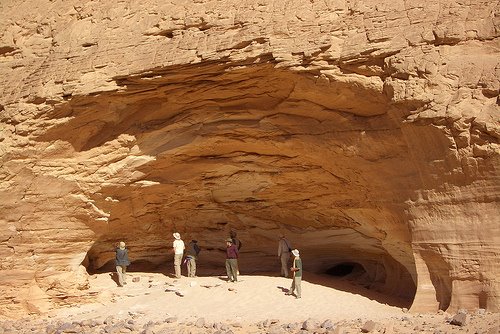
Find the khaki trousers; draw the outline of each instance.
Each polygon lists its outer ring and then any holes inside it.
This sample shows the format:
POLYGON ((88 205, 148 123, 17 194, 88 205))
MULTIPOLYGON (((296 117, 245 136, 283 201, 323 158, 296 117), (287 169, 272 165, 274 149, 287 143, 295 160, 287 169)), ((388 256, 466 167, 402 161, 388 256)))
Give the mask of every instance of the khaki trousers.
POLYGON ((290 293, 294 294, 294 290, 297 290, 296 297, 301 298, 301 277, 295 277, 294 275, 292 282, 291 288, 290 289, 290 293))
POLYGON ((238 266, 237 259, 226 259, 226 268, 228 279, 228 281, 232 281, 236 282, 237 281, 238 271, 238 266))
POLYGON ((288 277, 288 265, 290 257, 290 254, 287 252, 283 252, 280 257, 281 263, 281 275, 285 277, 288 277))
POLYGON ((188 257, 187 260, 187 267, 188 277, 195 277, 196 275, 196 259, 193 257, 188 257))
POLYGON ((119 285, 122 286, 126 283, 126 268, 128 268, 124 265, 117 265, 116 268, 117 273, 118 277, 119 285))
POLYGON ((181 276, 181 265, 183 254, 174 254, 174 264, 175 274, 176 278, 180 278, 181 276))

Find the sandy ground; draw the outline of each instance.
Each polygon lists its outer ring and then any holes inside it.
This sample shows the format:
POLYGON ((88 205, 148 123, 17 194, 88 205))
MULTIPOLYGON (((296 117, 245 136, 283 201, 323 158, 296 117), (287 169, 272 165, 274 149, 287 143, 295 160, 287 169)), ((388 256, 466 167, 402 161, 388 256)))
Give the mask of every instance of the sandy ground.
POLYGON ((202 277, 176 279, 167 273, 134 272, 127 275, 127 285, 118 288, 113 274, 108 273, 91 275, 90 280, 90 290, 100 293, 95 303, 81 304, 54 310, 45 316, 44 324, 34 326, 39 329, 47 324, 57 324, 60 333, 72 321, 82 332, 109 333, 142 333, 146 334, 169 333, 325 333, 343 334, 368 332, 373 333, 416 333, 445 334, 449 333, 500 334, 500 315, 480 310, 468 314, 466 323, 460 326, 449 324, 455 315, 440 311, 427 314, 412 314, 407 312, 408 302, 391 298, 355 285, 348 281, 324 275, 316 275, 305 272, 302 284, 302 299, 297 299, 293 296, 285 295, 291 284, 291 279, 265 274, 241 275, 237 283, 226 282, 226 276, 200 275, 202 277), (84 326, 90 319, 102 325, 93 328, 84 326), (331 327, 325 326, 330 321, 331 327))
MULTIPOLYGON (((203 316, 207 321, 232 321, 237 320, 244 323, 253 323, 273 318, 288 322, 302 320, 309 318, 331 319, 334 321, 346 319, 368 318, 373 320, 405 315, 401 308, 381 303, 364 296, 318 284, 311 283, 307 278, 302 281, 302 299, 297 299, 293 296, 285 295, 286 289, 290 289, 291 279, 258 275, 240 275, 238 283, 227 283, 225 277, 203 277, 174 279, 159 273, 129 273, 127 279, 128 284, 123 287, 118 287, 108 274, 93 275, 90 280, 91 290, 104 291, 99 304, 89 304, 55 311, 52 315, 60 317, 84 318, 90 314, 98 314, 103 318, 109 316, 137 312, 146 314, 153 321, 163 319, 167 316, 173 316, 183 321, 203 316), (139 282, 133 282, 133 277, 139 278, 139 282)), ((316 281, 327 281, 319 276, 315 276, 316 281)))
POLYGON ((423 314, 412 314, 407 311, 408 302, 392 299, 344 280, 305 272, 302 284, 302 299, 284 294, 291 285, 292 280, 263 273, 240 276, 238 283, 228 283, 224 276, 202 274, 201 277, 175 279, 168 273, 134 272, 127 275, 127 285, 120 287, 116 284, 114 274, 104 273, 90 276, 89 295, 96 295, 84 303, 80 300, 70 302, 66 306, 51 310, 48 314, 16 320, 0 322, 0 334, 25 333, 61 334, 66 333, 83 333, 198 334, 206 333, 219 334, 267 333, 272 334, 296 334, 330 333, 335 334, 378 333, 392 334, 396 333, 445 334, 500 334, 500 314, 482 310, 468 311, 464 324, 456 325, 451 320, 458 315, 441 312, 423 314))

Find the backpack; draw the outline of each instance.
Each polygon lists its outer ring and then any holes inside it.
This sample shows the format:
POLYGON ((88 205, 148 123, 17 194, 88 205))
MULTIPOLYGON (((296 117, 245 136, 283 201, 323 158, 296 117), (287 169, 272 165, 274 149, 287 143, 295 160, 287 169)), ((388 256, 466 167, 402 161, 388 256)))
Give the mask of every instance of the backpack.
POLYGON ((285 239, 283 239, 288 249, 288 252, 291 253, 292 251, 292 249, 289 244, 287 240, 285 239))
POLYGON ((232 242, 235 246, 236 244, 236 246, 238 250, 239 251, 242 245, 241 241, 240 240, 236 238, 232 238, 232 242))

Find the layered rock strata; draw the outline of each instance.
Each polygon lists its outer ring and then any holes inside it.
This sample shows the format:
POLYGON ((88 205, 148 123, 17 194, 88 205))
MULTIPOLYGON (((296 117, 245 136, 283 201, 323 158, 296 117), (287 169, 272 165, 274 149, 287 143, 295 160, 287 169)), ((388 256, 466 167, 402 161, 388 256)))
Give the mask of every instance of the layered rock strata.
POLYGON ((499 149, 499 7, 497 1, 443 1, 413 4, 403 1, 155 1, 104 3, 90 1, 2 1, 0 51, 0 255, 1 315, 8 316, 41 312, 61 304, 87 301, 87 272, 102 269, 112 263, 114 242, 125 239, 134 263, 153 268, 172 261, 168 253, 175 230, 187 239, 197 239, 204 248, 206 268, 218 268, 224 256, 222 240, 235 228, 243 242, 241 267, 251 271, 276 269, 277 236, 284 232, 300 251, 309 271, 324 272, 343 264, 358 265, 357 280, 368 287, 413 300, 413 311, 426 311, 483 308, 498 312, 500 300, 499 149))

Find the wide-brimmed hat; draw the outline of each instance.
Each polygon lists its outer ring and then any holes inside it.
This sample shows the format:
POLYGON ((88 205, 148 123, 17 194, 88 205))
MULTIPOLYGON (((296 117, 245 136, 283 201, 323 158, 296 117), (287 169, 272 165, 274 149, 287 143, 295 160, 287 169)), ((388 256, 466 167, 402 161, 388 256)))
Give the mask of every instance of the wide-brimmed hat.
POLYGON ((126 244, 124 243, 126 242, 121 241, 119 244, 119 248, 121 249, 125 249, 126 244))
POLYGON ((293 251, 292 249, 292 254, 297 257, 299 256, 299 250, 295 249, 293 251))
POLYGON ((232 239, 231 238, 227 238, 226 241, 227 242, 233 243, 232 239))
POLYGON ((178 240, 181 238, 180 234, 176 232, 174 233, 173 234, 174 238, 178 240))

